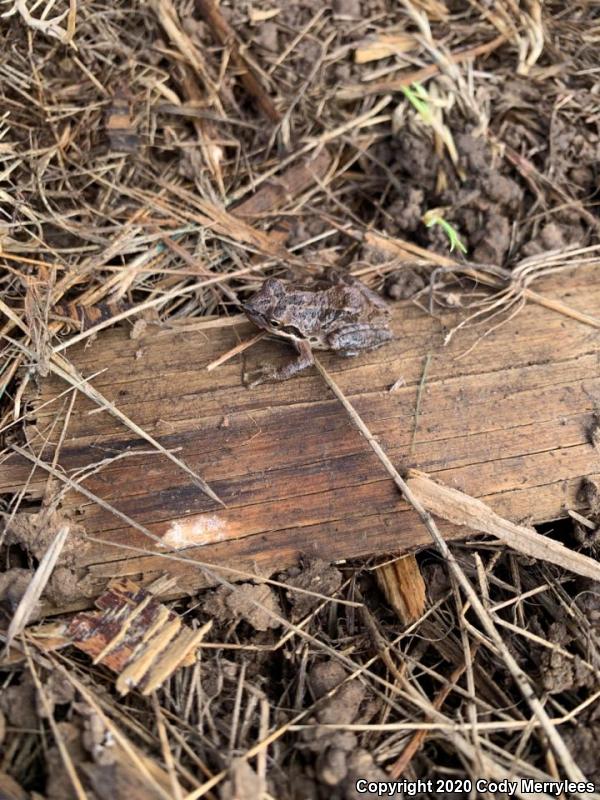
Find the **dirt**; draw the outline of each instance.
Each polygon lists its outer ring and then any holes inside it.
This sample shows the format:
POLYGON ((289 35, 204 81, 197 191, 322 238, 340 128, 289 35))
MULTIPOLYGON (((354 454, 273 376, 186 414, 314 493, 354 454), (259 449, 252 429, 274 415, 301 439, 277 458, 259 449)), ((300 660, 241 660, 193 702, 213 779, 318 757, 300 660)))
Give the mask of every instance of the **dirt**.
POLYGON ((277 618, 282 614, 277 597, 267 585, 259 585, 243 584, 232 588, 222 586, 207 595, 203 602, 203 611, 208 617, 219 623, 234 627, 242 620, 246 621, 255 631, 265 631, 281 627, 281 622, 277 618))
POLYGON ((597 756, 597 748, 598 736, 600 736, 600 722, 591 720, 582 720, 582 724, 575 729, 565 732, 565 742, 571 753, 577 755, 578 761, 582 769, 590 781, 594 782, 597 787, 600 782, 600 765, 597 756))
POLYGON ((234 758, 228 769, 228 775, 223 784, 220 794, 221 800, 255 800, 255 798, 260 797, 264 790, 264 783, 244 758, 234 758))
POLYGON ((9 725, 19 728, 28 729, 34 728, 38 723, 38 711, 37 698, 34 681, 29 674, 23 674, 20 680, 5 688, 0 695, 0 707, 9 725))
POLYGON ((418 268, 419 267, 411 268, 411 264, 405 264, 401 270, 391 273, 387 279, 385 285, 385 294, 393 300, 406 300, 411 298, 420 293, 427 285, 429 277, 425 271, 418 268))
MULTIPOLYGON (((580 490, 580 495, 587 508, 583 521, 576 519, 573 523, 574 535, 578 545, 595 553, 600 549, 600 487, 597 481, 591 478, 583 481, 580 490)), ((595 417, 590 432, 590 439, 594 447, 598 448, 598 441, 600 441, 598 421, 595 417)))
MULTIPOLYGON (((330 264, 357 270, 392 303, 419 300, 438 277, 427 257, 402 261, 364 243, 371 232, 409 242, 429 252, 507 270, 576 262, 578 249, 599 244, 598 10, 595 4, 418 1, 342 0, 214 4, 230 31, 224 40, 196 3, 58 3, 36 4, 14 4, 3 17, 0 36, 2 190, 0 196, 2 332, 2 459, 17 440, 43 461, 70 428, 37 430, 22 396, 49 369, 51 349, 71 336, 145 305, 125 320, 134 339, 160 335, 162 326, 196 326, 235 314, 264 277, 298 278, 330 264), (411 42, 391 55, 360 61, 358 49, 408 32, 411 42), (424 113, 414 101, 417 84, 428 94, 424 113), (47 20, 72 8, 76 19, 60 18, 44 31, 47 20), (472 47, 483 48, 475 59, 462 57, 472 47), (60 39, 74 21, 73 42, 60 39)), ((407 628, 377 590, 370 563, 327 564, 307 554, 272 584, 254 581, 206 590, 170 605, 192 631, 212 621, 211 636, 197 649, 195 663, 180 670, 149 697, 133 691, 123 698, 116 691, 114 674, 63 641, 58 651, 37 628, 28 628, 27 653, 15 646, 0 666, 0 795, 25 800, 79 798, 69 773, 66 752, 88 797, 104 800, 186 796, 211 780, 201 793, 216 800, 253 800, 267 793, 282 800, 359 800, 356 780, 386 781, 405 758, 401 778, 476 777, 482 752, 497 772, 514 778, 524 762, 534 774, 567 775, 562 753, 553 752, 537 719, 437 553, 429 550, 418 557, 428 594, 425 618, 407 628), (452 736, 423 724, 439 718, 452 728, 452 736), (498 728, 469 729, 473 714, 498 728)), ((600 597, 597 585, 479 538, 452 551, 499 624, 503 639, 550 717, 568 718, 554 728, 587 778, 598 783, 600 597)), ((73 555, 90 546, 79 524, 61 513, 60 487, 34 473, 36 505, 25 494, 0 497, 2 520, 1 623, 5 630, 41 559, 63 523, 71 533, 43 596, 58 607, 93 590, 90 577, 72 570, 73 555)), ((585 518, 552 525, 544 532, 597 559, 600 551, 600 487, 592 475, 582 486, 585 518)), ((600 449, 595 375, 590 374, 590 417, 581 420, 592 448, 600 449)), ((583 359, 595 354, 596 330, 587 326, 583 359)), ((173 433, 171 423, 157 424, 157 436, 173 433)), ((454 286, 445 304, 462 304, 454 286)), ((360 396, 361 413, 370 419, 366 396, 360 396)), ((229 425, 227 408, 214 424, 229 425)))
MULTIPOLYGON (((594 105, 594 90, 583 78, 563 112, 553 113, 552 97, 543 97, 544 84, 519 78, 505 81, 502 61, 493 53, 490 64, 500 67, 502 78, 487 86, 467 110, 448 93, 447 125, 452 131, 458 158, 454 165, 438 147, 433 154, 429 131, 418 116, 402 110, 402 123, 397 131, 382 130, 368 152, 357 159, 363 174, 350 199, 356 214, 390 235, 411 240, 442 253, 448 253, 448 238, 438 227, 426 228, 422 216, 433 208, 442 208, 446 220, 455 227, 472 261, 509 266, 521 258, 562 247, 583 246, 595 240, 597 230, 582 218, 577 204, 594 196, 600 140, 593 120, 583 129, 574 123, 572 109, 579 104, 594 105), (544 172, 550 164, 553 185, 567 187, 575 202, 550 210, 542 199, 547 186, 531 176, 529 165, 520 170, 503 154, 503 145, 520 150, 530 123, 539 138, 547 135, 547 141, 535 151, 531 167, 544 172), (487 129, 480 123, 492 120, 487 129)), ((285 80, 291 96, 300 91, 308 103, 317 102, 316 81, 306 83, 306 77, 317 74, 332 96, 343 87, 356 85, 365 80, 365 65, 355 63, 347 56, 356 45, 373 37, 373 29, 360 23, 365 17, 390 14, 384 3, 350 0, 330 3, 330 12, 335 23, 335 42, 340 58, 328 58, 322 43, 328 28, 325 17, 310 25, 322 6, 310 1, 283 5, 272 19, 253 22, 244 8, 222 4, 223 15, 245 41, 252 41, 257 55, 267 67, 275 65, 274 74, 285 80), (293 43, 294 31, 302 31, 307 25, 311 33, 303 35, 280 67, 277 58, 293 43)), ((328 222, 313 208, 302 214, 302 226, 288 238, 288 246, 300 245, 308 237, 316 237, 328 230, 328 222)), ((178 154, 182 173, 192 178, 204 170, 196 150, 186 146, 178 154)), ((205 23, 187 18, 185 22, 193 41, 202 49, 212 46, 211 32, 205 23)), ((244 129, 236 132, 241 143, 258 150, 268 145, 267 133, 259 128, 250 136, 244 129)), ((289 139, 300 139, 305 120, 291 115, 289 139)), ((234 83, 227 75, 223 82, 233 102, 243 102, 234 83)), ((344 243, 344 236, 329 237, 329 244, 344 243)), ((385 60, 366 65, 370 68, 392 63, 385 60)), ((405 106, 400 97, 391 110, 405 106)))
POLYGON ((308 560, 299 567, 279 576, 281 580, 291 587, 286 593, 287 599, 291 606, 291 617, 293 621, 298 621, 308 615, 323 602, 323 597, 332 597, 339 590, 342 580, 342 576, 339 570, 319 559, 308 560), (305 590, 305 592, 294 592, 293 588, 305 590))
MULTIPOLYGON (((375 145, 358 161, 368 179, 361 184, 357 198, 362 206, 360 213, 391 235, 406 238, 442 253, 448 253, 448 238, 437 228, 426 228, 422 216, 432 208, 443 208, 445 219, 455 227, 467 249, 470 261, 509 266, 524 257, 567 247, 584 246, 597 239, 598 228, 582 217, 578 202, 589 202, 597 191, 597 167, 600 151, 600 138, 593 117, 584 127, 578 126, 572 108, 594 106, 595 88, 585 84, 573 89, 573 104, 568 103, 563 113, 554 113, 551 98, 543 95, 544 84, 519 78, 487 86, 481 97, 488 106, 485 112, 475 102, 471 114, 455 103, 447 114, 458 156, 456 165, 450 165, 446 154, 432 153, 431 142, 418 116, 409 119, 405 113, 399 131, 379 136, 375 145), (503 143, 519 151, 531 123, 539 137, 549 136, 534 154, 531 164, 519 169, 503 154, 503 143), (532 168, 544 172, 550 166, 552 187, 564 186, 574 203, 562 203, 558 209, 549 209, 542 196, 549 186, 531 175, 532 168), (489 113, 492 122, 487 130, 472 121, 473 112, 480 115, 479 122, 489 113), (501 130, 502 143, 496 138, 501 130)), ((357 22, 367 14, 387 13, 382 3, 350 0, 332 5, 339 47, 350 47, 365 38, 365 29, 357 22)), ((323 65, 322 78, 336 88, 364 81, 364 66, 344 60, 323 65)), ((279 47, 285 47, 285 29, 307 26, 317 8, 311 1, 282 8, 276 19, 280 32, 279 47)), ((306 74, 321 56, 317 42, 310 36, 301 41, 289 64, 288 77, 306 74)), ((240 10, 232 17, 248 37, 252 35, 240 10)), ((313 217, 308 228, 315 237, 327 226, 313 217)), ((495 53, 490 59, 493 64, 500 64, 495 53)), ((272 24, 268 30, 269 41, 273 38, 272 24)), ((292 236, 291 244, 300 243, 292 236)))
POLYGON ((13 517, 7 530, 8 543, 18 546, 36 561, 40 561, 59 530, 64 525, 69 525, 69 535, 62 550, 63 562, 67 567, 74 553, 79 553, 89 547, 83 528, 71 520, 67 519, 58 511, 50 509, 45 509, 36 513, 19 513, 13 517))
MULTIPOLYGON (((6 541, 12 548, 13 561, 30 564, 29 570, 16 565, 0 575, 0 608, 15 610, 33 576, 35 568, 46 552, 63 524, 69 526, 69 534, 62 549, 60 563, 52 572, 46 584, 44 597, 51 603, 59 607, 78 597, 90 582, 88 577, 75 572, 72 568, 75 558, 90 547, 83 529, 75 520, 66 518, 60 511, 44 507, 41 511, 34 513, 18 513, 12 517, 6 529, 6 541)), ((38 619, 35 609, 30 616, 31 621, 38 619)), ((38 612, 41 607, 38 603, 38 612)))
POLYGON ((33 571, 17 567, 13 567, 0 574, 0 604, 3 614, 10 618, 16 609, 32 579, 33 571))
POLYGON ((343 797, 354 797, 353 790, 356 775, 363 775, 362 769, 382 780, 385 773, 376 769, 369 752, 359 747, 358 736, 350 731, 335 730, 335 725, 367 724, 381 708, 381 704, 368 699, 365 687, 357 680, 347 680, 347 671, 336 661, 325 661, 314 665, 308 677, 309 688, 318 703, 315 716, 307 721, 318 724, 317 728, 305 732, 300 750, 304 755, 308 768, 304 778, 305 782, 311 785, 310 796, 322 796, 323 789, 337 787, 343 797), (310 774, 314 782, 307 781, 310 774), (314 761, 310 754, 314 754, 314 761))
POLYGON ((594 688, 597 683, 597 679, 590 668, 579 655, 570 653, 567 648, 576 639, 575 635, 570 633, 564 623, 553 623, 549 628, 545 637, 548 641, 557 645, 557 649, 545 649, 540 653, 539 670, 542 682, 546 690, 551 694, 584 688, 594 688))
POLYGON ((482 137, 469 132, 460 133, 455 137, 459 166, 467 177, 462 182, 452 173, 445 174, 449 185, 441 191, 437 187, 439 171, 444 167, 439 159, 432 158, 428 143, 416 133, 406 135, 403 131, 400 141, 386 142, 378 147, 377 157, 402 184, 403 194, 392 201, 386 211, 386 230, 392 235, 417 241, 421 245, 443 253, 448 252, 448 239, 437 229, 425 228, 422 218, 428 209, 439 207, 450 209, 443 217, 459 231, 472 261, 503 265, 511 254, 511 222, 520 214, 524 191, 514 179, 493 166, 493 155, 489 143, 482 137))

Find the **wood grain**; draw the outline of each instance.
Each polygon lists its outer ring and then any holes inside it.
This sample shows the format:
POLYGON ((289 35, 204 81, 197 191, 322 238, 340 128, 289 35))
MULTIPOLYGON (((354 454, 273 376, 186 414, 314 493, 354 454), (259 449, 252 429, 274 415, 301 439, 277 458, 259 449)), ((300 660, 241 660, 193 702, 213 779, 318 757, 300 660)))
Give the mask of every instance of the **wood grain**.
MULTIPOLYGON (((291 355, 285 344, 265 341, 210 373, 204 368, 221 354, 256 332, 241 317, 238 323, 188 333, 148 326, 142 339, 130 339, 130 327, 105 331, 90 345, 70 347, 67 355, 85 376, 105 370, 91 381, 108 399, 206 479, 228 506, 223 510, 191 484, 189 476, 80 395, 75 402, 57 463, 67 474, 106 460, 82 485, 171 545, 188 544, 175 554, 76 492, 66 494, 61 512, 78 520, 93 539, 69 565, 81 582, 64 606, 85 608, 113 576, 153 579, 163 571, 177 576, 180 593, 191 592, 215 579, 201 564, 214 564, 264 576, 295 563, 302 554, 330 560, 406 552, 429 544, 428 534, 403 502, 376 458, 313 369, 283 384, 245 388, 241 379, 244 359, 249 369, 266 360, 282 361, 291 355)), ((463 492, 484 499, 496 512, 516 522, 536 523, 564 517, 568 508, 578 508, 577 492, 583 476, 600 474, 599 454, 588 441, 593 414, 600 401, 599 331, 533 304, 470 348, 485 328, 465 329, 445 348, 444 335, 457 318, 433 319, 411 303, 396 303, 393 315, 394 341, 379 350, 346 360, 324 352, 320 358, 398 467, 423 469, 463 492), (427 355, 429 364, 415 433, 416 397, 427 355), (401 375, 407 384, 392 393, 387 390, 401 375)), ((34 420, 26 428, 29 448, 49 464, 67 406, 66 386, 57 379, 47 379, 35 401, 34 420)), ((537 290, 593 315, 600 306, 600 286, 595 267, 585 267, 536 284, 537 290)), ((20 491, 27 481, 27 499, 41 498, 48 475, 14 455, 0 466, 0 492, 5 495, 20 491)), ((443 522, 442 529, 449 538, 469 535, 466 529, 443 522)))

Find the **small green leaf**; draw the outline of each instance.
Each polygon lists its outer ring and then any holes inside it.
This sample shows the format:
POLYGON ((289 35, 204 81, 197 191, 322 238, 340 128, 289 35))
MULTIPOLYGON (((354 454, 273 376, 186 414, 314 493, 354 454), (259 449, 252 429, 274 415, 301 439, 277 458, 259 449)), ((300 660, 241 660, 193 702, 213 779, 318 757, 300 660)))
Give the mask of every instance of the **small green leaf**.
POLYGON ((467 249, 460 239, 458 233, 452 225, 440 216, 437 214, 428 212, 424 215, 423 220, 428 228, 438 224, 448 237, 450 245, 450 252, 452 252, 456 249, 465 254, 467 253, 467 249))

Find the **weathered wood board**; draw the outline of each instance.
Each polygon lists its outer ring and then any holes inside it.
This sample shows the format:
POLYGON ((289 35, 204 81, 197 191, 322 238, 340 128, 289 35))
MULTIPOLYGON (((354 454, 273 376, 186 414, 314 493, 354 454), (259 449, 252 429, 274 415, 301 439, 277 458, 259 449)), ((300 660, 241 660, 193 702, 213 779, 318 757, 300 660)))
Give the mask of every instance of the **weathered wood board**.
MULTIPOLYGON (((106 510, 72 491, 64 498, 63 513, 72 514, 93 539, 71 565, 81 580, 81 595, 72 598, 71 608, 87 605, 113 575, 152 578, 165 571, 176 574, 181 592, 190 592, 211 580, 195 560, 265 575, 294 563, 303 553, 331 560, 374 554, 407 552, 429 543, 428 535, 314 369, 287 382, 248 389, 242 383, 242 356, 209 373, 205 366, 256 331, 241 318, 222 326, 184 331, 148 326, 142 338, 132 340, 130 326, 101 333, 93 342, 69 348, 68 356, 85 377, 104 370, 90 382, 116 406, 204 477, 228 506, 221 509, 194 485, 187 474, 81 395, 75 402, 58 458, 58 468, 68 474, 108 458, 107 462, 81 484, 167 542, 188 544, 173 561, 159 545, 106 510), (125 452, 136 453, 112 462, 111 458, 125 452)), ((462 330, 447 347, 442 344, 450 319, 433 319, 408 302, 394 306, 394 341, 379 350, 346 360, 324 352, 322 360, 400 470, 413 465, 490 504, 494 510, 515 521, 539 522, 557 519, 578 505, 577 492, 583 476, 600 475, 600 459, 588 436, 600 398, 599 330, 533 304, 473 345, 485 328, 462 330), (416 430, 414 410, 427 356, 429 360, 416 430), (406 384, 392 393, 388 389, 402 375, 406 384)), ((29 446, 36 455, 49 435, 42 459, 50 463, 66 409, 63 381, 53 377, 42 382, 35 422, 28 427, 29 446)), ((597 267, 585 267, 536 284, 537 290, 593 315, 600 310, 600 274, 597 267)), ((41 497, 48 475, 20 457, 13 456, 0 467, 0 493, 18 492, 28 480, 27 498, 41 497)), ((291 357, 286 345, 265 340, 246 353, 247 366, 291 357)), ((446 536, 466 536, 467 531, 442 523, 446 536)))

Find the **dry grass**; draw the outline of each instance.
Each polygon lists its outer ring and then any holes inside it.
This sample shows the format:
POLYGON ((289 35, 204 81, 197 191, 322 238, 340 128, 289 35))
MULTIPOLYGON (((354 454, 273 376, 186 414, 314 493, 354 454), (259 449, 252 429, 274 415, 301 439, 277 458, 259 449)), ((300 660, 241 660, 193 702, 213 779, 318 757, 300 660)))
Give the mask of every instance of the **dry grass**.
MULTIPOLYGON (((599 322, 535 292, 536 276, 596 260, 598 225, 596 185, 600 144, 597 100, 598 3, 408 1, 395 5, 372 0, 326 4, 212 3, 208 2, 5 2, 0 33, 0 292, 2 457, 15 450, 40 465, 50 438, 59 440, 41 513, 51 526, 64 486, 83 491, 80 475, 64 475, 57 460, 64 432, 49 431, 46 443, 22 442, 21 425, 28 415, 27 392, 50 371, 65 379, 65 400, 82 392, 190 474, 200 489, 216 497, 200 476, 93 389, 93 376, 80 376, 69 362, 69 347, 112 325, 205 325, 239 312, 241 302, 268 276, 301 277, 333 261, 353 269, 376 288, 416 260, 428 275, 420 300, 426 311, 451 302, 457 279, 468 301, 463 325, 479 324, 484 334, 530 301, 598 328, 599 322), (421 221, 431 207, 440 208, 469 246, 468 260, 450 259, 444 238, 421 221), (417 81, 427 87, 429 123, 400 92, 417 81), (286 171, 309 166, 326 151, 324 164, 296 191, 285 182, 286 171), (253 206, 255 194, 284 184, 275 200, 253 206)), ((600 779, 594 748, 600 733, 600 637, 597 587, 541 560, 528 560, 496 542, 474 542, 448 549, 425 510, 420 509, 439 549, 420 556, 430 599, 424 617, 404 629, 379 600, 369 564, 344 564, 327 597, 285 575, 269 584, 275 606, 249 599, 273 624, 256 632, 245 618, 221 618, 196 660, 148 699, 136 693, 118 701, 111 676, 25 623, 44 584, 51 549, 9 630, 8 619, 24 593, 5 588, 6 633, 17 640, 4 665, 1 709, 8 718, 0 777, 52 798, 119 797, 141 784, 143 797, 352 797, 357 778, 600 779)), ((233 584, 220 576, 220 589, 178 606, 199 627, 212 615, 218 592, 236 594, 233 584)), ((2 501, 6 532, 25 507, 26 490, 2 501)), ((34 567, 10 546, 2 548, 5 567, 34 567)), ((401 491, 420 508, 397 472, 401 491)))

